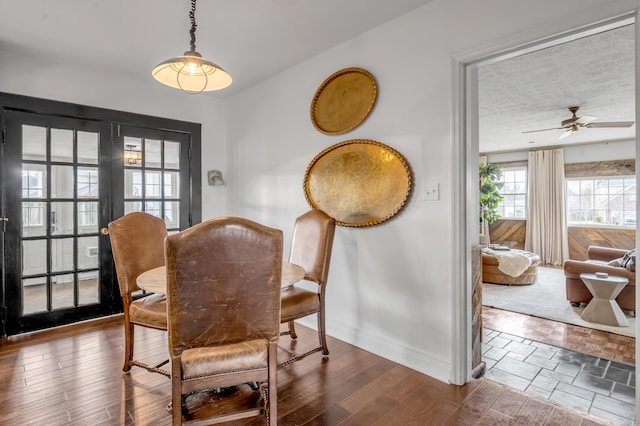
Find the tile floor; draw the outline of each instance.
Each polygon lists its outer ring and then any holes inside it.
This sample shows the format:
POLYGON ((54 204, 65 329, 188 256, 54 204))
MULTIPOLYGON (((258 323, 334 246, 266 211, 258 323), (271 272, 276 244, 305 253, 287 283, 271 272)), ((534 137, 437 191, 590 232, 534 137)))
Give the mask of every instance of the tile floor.
POLYGON ((486 364, 485 377, 489 379, 574 409, 623 425, 635 425, 635 366, 542 343, 506 333, 484 328, 483 345, 483 359, 486 364))

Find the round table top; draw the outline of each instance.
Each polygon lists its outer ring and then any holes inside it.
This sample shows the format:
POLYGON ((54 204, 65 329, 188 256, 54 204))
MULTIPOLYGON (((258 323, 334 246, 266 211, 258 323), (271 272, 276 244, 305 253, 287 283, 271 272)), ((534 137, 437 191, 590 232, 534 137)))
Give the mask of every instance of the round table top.
MULTIPOLYGON (((144 290, 155 293, 166 293, 166 266, 161 266, 142 273, 137 277, 136 282, 139 287, 144 290)), ((287 262, 283 262, 282 267, 282 286, 285 287, 303 279, 305 274, 305 270, 301 266, 287 262)))

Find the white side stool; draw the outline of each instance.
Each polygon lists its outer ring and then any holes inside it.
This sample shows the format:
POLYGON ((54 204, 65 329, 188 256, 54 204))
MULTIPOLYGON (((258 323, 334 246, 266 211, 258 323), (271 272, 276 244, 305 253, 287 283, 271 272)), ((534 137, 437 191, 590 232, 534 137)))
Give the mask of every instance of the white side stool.
POLYGON ((615 300, 624 287, 628 284, 628 279, 623 277, 609 276, 605 274, 582 273, 580 277, 593 296, 593 299, 588 303, 581 316, 583 320, 614 326, 630 326, 623 312, 615 300))

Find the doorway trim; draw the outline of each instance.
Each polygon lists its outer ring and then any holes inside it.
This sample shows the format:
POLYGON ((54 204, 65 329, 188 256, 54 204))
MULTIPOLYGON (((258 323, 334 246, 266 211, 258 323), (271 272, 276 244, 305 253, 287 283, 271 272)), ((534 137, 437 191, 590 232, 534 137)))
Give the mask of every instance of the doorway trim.
MULTIPOLYGON (((453 186, 453 217, 452 270, 453 288, 452 353, 454 357, 452 364, 451 383, 461 385, 470 381, 472 376, 472 313, 471 308, 473 273, 472 267, 473 251, 479 247, 479 230, 477 224, 479 197, 477 188, 478 182, 477 174, 479 149, 478 142, 478 104, 477 65, 494 62, 522 55, 553 45, 563 43, 630 23, 635 23, 635 33, 636 49, 640 44, 640 29, 638 3, 633 1, 622 4, 614 11, 610 6, 596 8, 589 17, 582 16, 583 22, 574 22, 568 30, 566 25, 571 23, 563 22, 564 28, 543 28, 539 34, 519 42, 517 37, 512 37, 510 46, 479 49, 472 53, 452 59, 452 82, 453 152, 451 169, 453 186)), ((640 122, 640 99, 638 92, 640 85, 640 59, 636 52, 636 111, 635 115, 636 123, 640 122)), ((637 140, 639 134, 636 130, 636 159, 640 158, 640 145, 637 140)), ((640 405, 636 394, 636 411, 640 414, 640 405)), ((636 169, 636 182, 640 182, 640 171, 636 169)), ((636 346, 636 366, 640 348, 636 346)), ((635 209, 640 211, 640 196, 635 209)), ((636 303, 640 302, 640 294, 636 294, 636 303)), ((636 238, 636 248, 640 246, 636 238)))

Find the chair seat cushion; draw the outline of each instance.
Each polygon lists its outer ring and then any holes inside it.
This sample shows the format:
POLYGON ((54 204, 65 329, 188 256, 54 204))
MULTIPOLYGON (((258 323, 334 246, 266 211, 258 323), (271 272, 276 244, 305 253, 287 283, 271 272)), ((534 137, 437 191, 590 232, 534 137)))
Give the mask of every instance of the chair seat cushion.
POLYGON ((153 294, 146 297, 138 299, 132 302, 129 309, 130 322, 156 328, 165 329, 167 328, 167 312, 166 295, 160 294, 153 294))
POLYGON ((314 313, 320 311, 320 300, 318 292, 311 291, 295 286, 290 286, 282 289, 281 294, 281 322, 285 322, 306 316, 314 313))
POLYGON ((227 372, 266 368, 268 361, 268 341, 262 339, 220 346, 187 349, 182 352, 181 361, 183 379, 189 379, 194 378, 227 372))

